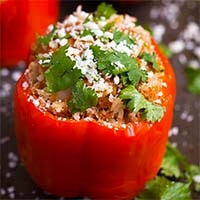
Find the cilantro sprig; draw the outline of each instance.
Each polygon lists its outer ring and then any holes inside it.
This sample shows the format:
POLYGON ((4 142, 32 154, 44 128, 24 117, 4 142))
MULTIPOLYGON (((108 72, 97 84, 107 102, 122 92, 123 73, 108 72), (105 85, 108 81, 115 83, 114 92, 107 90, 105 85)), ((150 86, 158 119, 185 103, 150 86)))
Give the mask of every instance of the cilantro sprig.
POLYGON ((144 189, 134 200, 146 200, 150 199, 163 200, 169 200, 173 199, 180 200, 184 199, 185 200, 192 200, 191 193, 191 188, 193 188, 195 192, 200 192, 200 183, 195 182, 194 178, 196 175, 200 176, 200 166, 194 165, 189 163, 185 157, 181 154, 179 150, 174 147, 170 142, 168 142, 165 155, 162 163, 160 171, 156 177, 152 180, 147 183, 144 189))
POLYGON ((66 45, 62 47, 52 55, 50 64, 49 64, 48 68, 45 72, 45 76, 47 87, 48 92, 55 92, 66 89, 70 88, 72 91, 72 98, 68 103, 69 108, 72 114, 85 111, 86 109, 96 105, 98 101, 98 99, 97 95, 93 89, 84 87, 84 84, 82 79, 81 78, 82 74, 80 69, 74 68, 75 62, 70 59, 70 57, 66 56, 66 51, 68 47, 67 45, 66 45))
POLYGON ((163 43, 159 43, 159 46, 162 52, 167 58, 171 58, 172 57, 172 53, 168 46, 163 43))
POLYGON ((185 183, 171 181, 164 177, 160 177, 158 176, 153 180, 151 181, 146 184, 145 189, 139 196, 134 199, 137 200, 150 200, 148 199, 157 200, 170 200, 174 199, 179 200, 191 200, 191 193, 189 189, 189 184, 183 184, 185 183))
POLYGON ((141 112, 141 117, 146 120, 153 123, 160 120, 164 115, 165 110, 164 107, 161 106, 153 103, 149 101, 140 93, 137 90, 134 86, 130 85, 128 86, 122 90, 119 97, 126 103, 128 109, 131 111, 136 113, 141 112))
POLYGON ((47 87, 48 92, 55 92, 69 88, 73 87, 76 82, 78 81, 82 74, 81 75, 81 70, 76 68, 74 70, 75 61, 72 61, 69 57, 65 55, 66 53, 66 49, 69 47, 66 45, 60 48, 52 55, 50 64, 49 68, 45 71, 45 76, 47 87))
POLYGON ((98 69, 102 71, 104 74, 117 75, 121 75, 122 80, 125 85, 128 84, 138 85, 140 80, 145 81, 147 80, 147 75, 146 71, 140 69, 138 64, 136 60, 132 57, 129 56, 125 53, 115 51, 101 50, 99 46, 93 45, 95 46, 91 46, 92 52, 93 50, 94 57, 97 62, 98 69))
POLYGON ((94 32, 91 32, 93 31, 89 29, 85 29, 81 32, 80 37, 88 36, 87 35, 95 36, 94 32))
POLYGON ((185 69, 186 76, 187 80, 187 87, 188 91, 195 95, 200 95, 200 69, 197 69, 191 66, 187 66, 185 69))
POLYGON ((196 191, 200 192, 200 183, 196 183, 193 179, 194 176, 198 174, 199 176, 200 174, 200 166, 192 165, 190 165, 186 158, 180 153, 180 151, 175 148, 172 144, 168 143, 167 145, 167 149, 161 167, 160 174, 171 178, 172 177, 173 177, 177 179, 183 178, 181 179, 186 179, 187 182, 193 185, 196 191))
POLYGON ((128 46, 135 44, 135 42, 133 38, 132 38, 128 35, 127 35, 120 31, 116 30, 114 30, 113 33, 113 39, 117 44, 123 41, 126 41, 127 45, 130 45, 128 46))
POLYGON ((95 13, 94 14, 95 21, 96 19, 97 21, 101 19, 102 17, 106 17, 104 18, 109 19, 112 15, 116 13, 116 11, 112 6, 111 4, 108 4, 104 2, 100 3, 102 4, 99 4, 97 8, 95 13))
POLYGON ((103 31, 107 31, 111 29, 114 25, 114 22, 110 22, 112 23, 107 23, 102 29, 103 31))
POLYGON ((156 60, 156 56, 155 53, 143 53, 139 56, 146 61, 146 62, 151 63, 154 70, 159 71, 160 71, 160 69, 158 65, 156 60))
POLYGON ((53 26, 53 29, 47 34, 43 36, 41 36, 37 34, 36 33, 36 38, 38 43, 46 46, 47 45, 48 45, 50 41, 54 38, 56 29, 57 29, 56 26, 53 26))
POLYGON ((69 108, 72 114, 73 114, 77 112, 82 112, 86 110, 88 108, 93 107, 91 106, 96 106, 98 102, 98 98, 97 95, 94 90, 90 88, 84 87, 84 84, 82 80, 79 80, 72 89, 73 100, 72 98, 68 103, 69 108))

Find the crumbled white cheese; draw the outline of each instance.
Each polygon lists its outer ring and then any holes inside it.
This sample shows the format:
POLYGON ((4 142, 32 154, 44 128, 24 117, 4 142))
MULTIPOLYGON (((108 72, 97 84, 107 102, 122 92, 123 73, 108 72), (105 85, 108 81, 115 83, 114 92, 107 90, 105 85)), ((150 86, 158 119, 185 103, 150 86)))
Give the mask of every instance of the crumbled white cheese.
POLYGON ((118 85, 120 81, 120 80, 119 76, 116 75, 113 80, 116 85, 118 85))
POLYGON ((75 23, 79 20, 78 19, 77 17, 73 15, 68 15, 70 16, 66 19, 68 20, 65 20, 67 24, 77 24, 75 23))
POLYGON ((49 42, 49 47, 53 49, 59 48, 58 47, 58 43, 55 41, 53 40, 49 42))
POLYGON ((68 40, 65 38, 64 38, 60 40, 59 41, 60 46, 63 46, 67 44, 68 40))
POLYGON ((116 62, 112 62, 111 65, 117 66, 119 68, 124 68, 125 66, 119 61, 114 61, 116 62))
POLYGON ((86 23, 83 25, 84 27, 92 30, 98 30, 101 28, 94 22, 90 21, 86 23))
POLYGON ((65 37, 66 33, 64 28, 60 28, 62 29, 58 29, 57 32, 58 37, 61 38, 65 37))
POLYGON ((108 94, 112 92, 113 90, 112 86, 110 85, 106 82, 105 81, 103 78, 100 78, 98 81, 94 82, 95 83, 91 86, 88 86, 93 89, 97 92, 97 96, 100 97, 102 97, 105 91, 107 94, 108 94))
POLYGON ((94 40, 92 36, 91 35, 87 35, 83 37, 79 40, 83 41, 87 41, 85 42, 92 41, 93 43, 94 40))
POLYGON ((80 50, 76 48, 74 48, 70 46, 67 51, 66 54, 66 56, 68 56, 73 60, 75 60, 75 57, 73 56, 76 56, 80 54, 80 50))
POLYGON ((54 28, 55 27, 51 24, 50 24, 47 29, 47 33, 51 32, 54 28))
POLYGON ((115 43, 117 42, 112 41, 105 46, 107 47, 103 47, 109 49, 113 49, 119 52, 126 53, 130 56, 133 52, 134 45, 127 45, 127 44, 126 40, 124 40, 122 41, 117 44, 115 43))
POLYGON ((160 98, 163 94, 163 93, 162 91, 158 92, 157 96, 158 95, 160 98))
POLYGON ((107 31, 105 32, 104 32, 103 36, 104 34, 104 37, 111 39, 113 39, 113 33, 107 31))
POLYGON ((101 30, 96 29, 91 31, 95 34, 96 37, 100 37, 104 35, 103 31, 101 30))
POLYGON ((77 113, 73 114, 73 118, 77 121, 80 120, 80 113, 78 111, 77 113))
POLYGON ((109 96, 109 101, 112 102, 116 99, 116 97, 112 95, 112 92, 109 96))
POLYGON ((154 75, 155 74, 151 71, 150 71, 146 74, 148 74, 148 78, 152 78, 154 75))

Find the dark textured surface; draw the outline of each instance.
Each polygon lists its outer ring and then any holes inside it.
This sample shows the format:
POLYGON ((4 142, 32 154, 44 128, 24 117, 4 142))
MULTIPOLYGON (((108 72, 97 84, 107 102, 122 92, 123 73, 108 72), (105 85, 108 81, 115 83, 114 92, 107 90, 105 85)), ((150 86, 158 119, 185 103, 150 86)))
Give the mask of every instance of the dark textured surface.
MULTIPOLYGON (((0 98, 1 135, 0 144, 1 171, 0 184, 0 199, 65 199, 61 197, 55 197, 41 190, 34 184, 22 165, 19 160, 14 133, 13 104, 13 93, 16 81, 26 65, 22 62, 15 68, 11 69, 1 69, 0 98)), ((170 141, 174 142, 179 150, 184 154, 191 163, 200 165, 200 98, 189 93, 186 89, 186 80, 184 70, 186 65, 191 62, 195 62, 200 66, 200 59, 194 52, 194 50, 197 46, 200 47, 200 42, 193 39, 190 41, 194 43, 193 47, 186 47, 180 51, 171 58, 171 62, 174 67, 177 81, 177 95, 174 113, 174 118, 171 133, 170 141)), ((182 38, 182 34, 189 23, 194 22, 199 25, 200 23, 200 2, 196 1, 182 0, 173 1, 164 0, 162 1, 142 1, 144 2, 134 4, 129 2, 118 2, 112 1, 115 8, 121 13, 127 13, 136 16, 142 24, 148 24, 155 29, 158 24, 165 28, 162 40, 165 44, 170 44, 171 42, 182 38)), ((62 21, 65 15, 69 14, 75 9, 77 5, 82 4, 85 11, 94 11, 98 2, 96 1, 63 1, 60 6, 61 10, 60 19, 62 21)), ((193 193, 193 199, 200 199, 200 195, 196 193, 193 193)), ((189 41, 184 41, 185 45, 189 41)))

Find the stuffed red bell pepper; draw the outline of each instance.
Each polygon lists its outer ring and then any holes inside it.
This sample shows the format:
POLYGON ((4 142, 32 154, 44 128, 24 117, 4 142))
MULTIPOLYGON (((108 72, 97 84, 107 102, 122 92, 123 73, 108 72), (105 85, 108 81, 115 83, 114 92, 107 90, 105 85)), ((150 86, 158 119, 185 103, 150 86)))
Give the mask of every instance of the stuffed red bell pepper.
POLYGON ((20 154, 26 168, 35 182, 46 191, 58 195, 68 197, 86 196, 93 199, 130 199, 143 189, 145 183, 154 177, 158 171, 164 154, 169 130, 171 124, 175 94, 175 79, 173 71, 168 61, 162 54, 150 34, 137 24, 136 18, 126 15, 118 15, 111 5, 101 3, 94 13, 83 12, 80 6, 61 23, 49 26, 46 36, 37 36, 37 44, 33 52, 32 60, 25 72, 17 83, 15 97, 15 112, 16 134, 20 154))
POLYGON ((30 51, 32 43, 35 43, 35 31, 39 34, 44 34, 47 27, 50 23, 55 23, 57 19, 58 15, 58 10, 59 4, 58 0, 0 0, 0 26, 1 30, 0 39, 0 44, 1 48, 0 59, 1 66, 8 67, 15 66, 18 62, 22 60, 26 60, 30 51))

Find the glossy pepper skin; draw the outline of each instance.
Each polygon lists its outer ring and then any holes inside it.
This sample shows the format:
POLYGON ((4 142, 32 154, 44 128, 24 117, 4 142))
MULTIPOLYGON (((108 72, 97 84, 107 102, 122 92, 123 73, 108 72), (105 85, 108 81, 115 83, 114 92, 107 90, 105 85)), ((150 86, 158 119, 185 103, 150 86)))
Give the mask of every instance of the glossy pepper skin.
POLYGON ((24 74, 18 82, 15 94, 15 112, 16 134, 20 154, 26 168, 33 179, 37 184, 45 190, 57 195, 68 197, 86 196, 93 199, 131 199, 143 189, 145 183, 154 177, 158 171, 164 154, 169 130, 171 124, 175 94, 175 79, 173 71, 167 59, 163 56, 155 42, 153 41, 156 50, 164 63, 166 76, 164 81, 169 85, 162 90, 165 100, 163 105, 167 108, 165 114, 161 121, 153 124, 144 121, 129 123, 127 128, 121 128, 117 130, 105 126, 96 122, 66 120, 68 121, 61 121, 56 117, 48 113, 38 109, 29 98, 30 94, 29 87, 25 89, 21 86, 26 79, 24 74))
POLYGON ((0 24, 1 28, 0 41, 1 50, 0 55, 0 62, 1 66, 7 67, 11 67, 15 65, 22 60, 26 60, 32 45, 35 41, 35 33, 44 34, 48 25, 57 21, 58 13, 58 8, 59 4, 58 0, 4 0, 0 2, 0 24))

